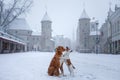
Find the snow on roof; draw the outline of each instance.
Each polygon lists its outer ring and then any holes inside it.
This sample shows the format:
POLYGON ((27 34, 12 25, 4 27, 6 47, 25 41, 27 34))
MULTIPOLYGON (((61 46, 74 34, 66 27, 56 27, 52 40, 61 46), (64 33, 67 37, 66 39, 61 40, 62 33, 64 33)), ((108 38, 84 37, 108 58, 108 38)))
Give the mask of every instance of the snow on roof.
POLYGON ((89 20, 89 17, 86 12, 84 8, 83 11, 81 15, 80 19, 88 18, 89 20))
POLYGON ((32 35, 41 35, 41 32, 34 31, 33 30, 32 35))
POLYGON ((0 31, 0 38, 1 38, 12 41, 18 43, 25 45, 26 43, 22 40, 18 38, 6 33, 2 31, 0 31))
POLYGON ((31 30, 28 24, 24 18, 18 18, 16 19, 10 24, 9 29, 13 29, 22 30, 28 30, 32 31, 32 28, 31 30))
POLYGON ((43 21, 51 21, 50 17, 48 16, 47 12, 46 12, 42 20, 43 21))
POLYGON ((96 22, 97 21, 94 16, 91 20, 91 22, 96 22))

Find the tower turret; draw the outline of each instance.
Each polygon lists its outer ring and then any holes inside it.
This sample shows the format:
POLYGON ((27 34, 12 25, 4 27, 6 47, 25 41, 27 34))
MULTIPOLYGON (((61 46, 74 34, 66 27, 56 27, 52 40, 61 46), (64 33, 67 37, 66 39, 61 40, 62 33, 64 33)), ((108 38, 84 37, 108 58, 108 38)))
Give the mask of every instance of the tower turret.
POLYGON ((42 29, 42 33, 41 33, 44 38, 47 39, 51 39, 52 35, 51 22, 52 24, 52 22, 47 13, 48 12, 46 12, 41 22, 42 29))
POLYGON ((78 41, 78 46, 79 52, 89 52, 89 41, 90 27, 90 19, 85 10, 84 8, 80 18, 79 19, 78 29, 79 29, 77 34, 80 34, 78 35, 77 35, 79 40, 78 41))

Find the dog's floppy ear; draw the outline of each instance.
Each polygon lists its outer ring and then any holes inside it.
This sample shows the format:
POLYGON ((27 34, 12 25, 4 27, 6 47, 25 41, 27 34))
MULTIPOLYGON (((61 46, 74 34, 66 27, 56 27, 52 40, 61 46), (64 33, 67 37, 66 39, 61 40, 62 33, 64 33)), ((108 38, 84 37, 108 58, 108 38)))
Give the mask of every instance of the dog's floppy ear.
POLYGON ((62 46, 58 46, 56 49, 56 51, 60 52, 58 51, 62 52, 60 51, 65 51, 65 48, 62 46))
POLYGON ((65 49, 66 48, 62 47, 62 50, 65 51, 65 49))
POLYGON ((59 45, 56 49, 56 52, 60 53, 58 54, 61 55, 62 49, 61 45, 60 47, 59 45))
POLYGON ((61 46, 58 46, 56 49, 58 52, 61 48, 61 46))
POLYGON ((56 50, 57 52, 61 51, 59 46, 58 48, 57 46, 56 50))

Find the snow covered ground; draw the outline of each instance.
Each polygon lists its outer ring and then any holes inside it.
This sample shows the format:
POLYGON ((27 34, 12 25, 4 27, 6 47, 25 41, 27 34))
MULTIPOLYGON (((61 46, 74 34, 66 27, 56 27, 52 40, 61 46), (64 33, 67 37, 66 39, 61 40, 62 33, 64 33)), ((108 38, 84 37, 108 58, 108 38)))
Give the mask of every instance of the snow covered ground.
POLYGON ((47 75, 47 70, 50 62, 54 54, 55 53, 45 52, 27 52, 23 53, 7 54, 0 54, 0 80, 120 80, 120 55, 115 55, 97 54, 81 54, 76 52, 72 52, 70 55, 71 60, 74 66, 76 67, 75 72, 75 76, 73 77, 72 78, 69 74, 69 72, 65 64, 64 63, 64 68, 65 74, 68 76, 64 77, 52 77, 47 75))

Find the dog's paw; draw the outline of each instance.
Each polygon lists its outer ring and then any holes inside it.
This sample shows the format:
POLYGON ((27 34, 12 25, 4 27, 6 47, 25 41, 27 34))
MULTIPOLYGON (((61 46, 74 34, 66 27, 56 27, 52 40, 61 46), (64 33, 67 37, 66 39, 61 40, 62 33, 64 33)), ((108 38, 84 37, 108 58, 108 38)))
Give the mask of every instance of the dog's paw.
POLYGON ((67 77, 67 75, 63 75, 63 77, 67 77))

